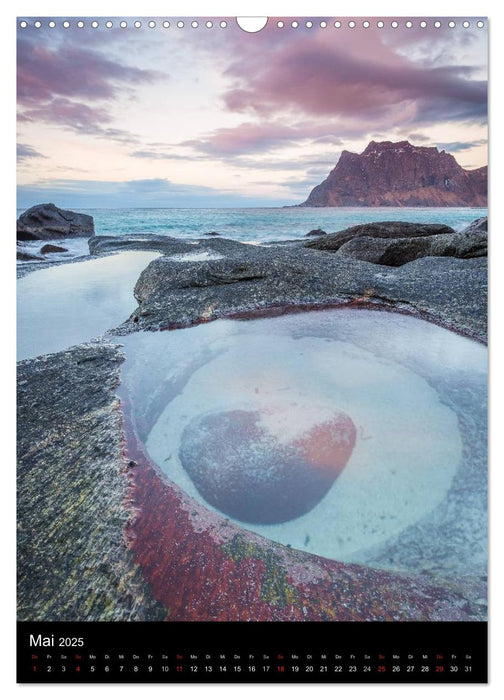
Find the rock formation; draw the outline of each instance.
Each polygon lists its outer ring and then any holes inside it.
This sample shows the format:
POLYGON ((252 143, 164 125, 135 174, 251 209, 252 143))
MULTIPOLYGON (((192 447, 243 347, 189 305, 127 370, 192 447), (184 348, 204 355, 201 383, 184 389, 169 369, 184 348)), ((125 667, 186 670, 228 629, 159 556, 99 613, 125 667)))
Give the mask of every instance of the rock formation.
POLYGON ((463 169, 452 155, 433 147, 415 147, 407 141, 397 142, 371 142, 361 154, 343 151, 337 164, 324 181, 313 189, 308 198, 301 206, 321 207, 338 206, 424 206, 428 207, 449 206, 472 206, 479 207, 487 205, 487 166, 472 171, 463 169))
POLYGON ((305 247, 334 252, 340 256, 389 266, 398 267, 422 257, 443 257, 470 258, 487 256, 487 218, 475 220, 463 231, 456 233, 450 227, 434 224, 425 225, 400 222, 383 222, 359 225, 306 243, 305 247))
POLYGON ((47 203, 34 206, 21 214, 17 222, 17 240, 47 240, 77 237, 90 237, 94 235, 94 223, 93 216, 60 209, 51 203, 47 203))
MULTIPOLYGON (((185 429, 181 444, 180 457, 182 464, 203 498, 219 510, 241 521, 256 523, 280 523, 296 518, 312 509, 324 496, 345 466, 355 445, 356 429, 351 419, 345 413, 335 413, 331 420, 312 426, 296 439, 283 444, 260 423, 263 416, 260 411, 233 410, 198 416, 185 429)), ((264 415, 275 414, 275 409, 269 406, 264 415)))

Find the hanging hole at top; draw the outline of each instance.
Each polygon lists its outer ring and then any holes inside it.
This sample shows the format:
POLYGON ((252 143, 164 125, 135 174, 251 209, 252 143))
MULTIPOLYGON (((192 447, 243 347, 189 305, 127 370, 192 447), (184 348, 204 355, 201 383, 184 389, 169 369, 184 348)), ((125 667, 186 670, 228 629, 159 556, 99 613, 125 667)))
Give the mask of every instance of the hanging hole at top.
POLYGON ((255 33, 260 31, 266 26, 268 19, 267 17, 237 17, 236 21, 239 27, 244 31, 251 33, 255 33))

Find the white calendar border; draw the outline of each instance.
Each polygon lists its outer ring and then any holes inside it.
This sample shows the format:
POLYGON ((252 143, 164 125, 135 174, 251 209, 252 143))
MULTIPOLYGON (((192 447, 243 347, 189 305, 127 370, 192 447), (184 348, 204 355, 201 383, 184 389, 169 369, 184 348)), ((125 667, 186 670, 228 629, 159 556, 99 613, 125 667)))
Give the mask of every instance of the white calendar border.
MULTIPOLYGON (((7 480, 7 488, 2 488, 1 522, 8 569, 3 571, 1 590, 2 595, 0 681, 12 697, 50 698, 67 696, 106 698, 117 695, 123 698, 135 697, 143 691, 143 686, 15 686, 15 580, 14 576, 15 558, 15 449, 14 445, 15 425, 14 413, 15 397, 15 301, 14 236, 10 239, 9 221, 14 218, 15 185, 15 35, 13 22, 16 16, 182 16, 307 16, 373 17, 378 13, 383 17, 434 17, 490 16, 491 66, 504 65, 503 12, 495 2, 438 0, 363 2, 309 2, 273 0, 200 2, 142 3, 126 0, 120 2, 68 0, 25 0, 3 10, 0 22, 4 97, 9 94, 0 114, 2 146, 2 190, 5 216, 3 236, 8 238, 2 247, 0 277, 4 334, 1 344, 2 387, 4 398, 1 422, 3 427, 2 474, 7 480)), ((504 493, 502 428, 498 414, 500 390, 504 391, 504 370, 499 359, 504 357, 504 333, 502 324, 504 245, 504 215, 497 207, 491 209, 491 401, 492 419, 490 425, 491 444, 490 477, 491 529, 490 550, 491 572, 490 618, 491 682, 489 686, 374 685, 282 686, 253 685, 249 686, 224 685, 149 686, 149 695, 183 698, 196 693, 214 698, 239 696, 248 700, 257 696, 300 699, 315 692, 320 698, 358 698, 372 695, 373 700, 407 696, 437 698, 473 698, 478 693, 498 697, 504 690, 504 646, 501 641, 504 621, 504 566, 502 556, 502 533, 504 529, 504 509, 501 502, 504 493)), ((502 128, 504 99, 497 74, 494 85, 490 82, 491 125, 490 154, 490 201, 502 199, 503 182, 499 157, 504 157, 502 128)))

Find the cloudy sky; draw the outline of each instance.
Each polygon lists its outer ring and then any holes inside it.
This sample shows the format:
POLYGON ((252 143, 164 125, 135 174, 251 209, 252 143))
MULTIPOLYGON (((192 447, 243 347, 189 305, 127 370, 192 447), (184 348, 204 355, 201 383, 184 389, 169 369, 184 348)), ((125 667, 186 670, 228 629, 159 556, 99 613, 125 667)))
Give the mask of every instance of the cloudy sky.
POLYGON ((486 97, 487 93, 486 28, 479 29, 473 19, 469 28, 448 26, 445 18, 437 29, 432 18, 424 29, 416 19, 412 28, 389 26, 379 29, 372 18, 370 27, 334 27, 334 20, 324 18, 328 26, 304 27, 305 17, 294 30, 286 19, 281 29, 271 17, 266 28, 256 34, 244 33, 231 18, 222 29, 217 19, 209 29, 201 19, 198 27, 178 28, 176 18, 166 29, 160 19, 152 29, 144 19, 141 28, 133 27, 134 18, 126 18, 127 29, 114 18, 112 27, 91 28, 89 19, 81 29, 71 17, 69 29, 62 28, 60 18, 51 29, 43 19, 41 28, 35 28, 33 19, 27 19, 28 27, 18 29, 18 206, 24 208, 45 200, 76 208, 130 206, 278 206, 300 202, 331 171, 343 149, 361 152, 370 140, 408 140, 417 145, 436 146, 452 153, 463 167, 474 168, 487 164, 486 97))

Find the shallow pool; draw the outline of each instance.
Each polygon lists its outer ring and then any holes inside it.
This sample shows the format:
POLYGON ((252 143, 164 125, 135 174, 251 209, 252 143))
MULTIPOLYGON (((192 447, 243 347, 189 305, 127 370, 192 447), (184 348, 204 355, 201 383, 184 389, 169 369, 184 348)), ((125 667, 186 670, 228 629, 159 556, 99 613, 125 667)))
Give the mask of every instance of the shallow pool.
POLYGON ((270 539, 333 559, 378 564, 404 570, 438 568, 480 570, 486 558, 485 502, 486 462, 486 347, 428 322, 407 315, 347 308, 244 321, 221 320, 185 330, 157 333, 140 333, 123 339, 127 360, 123 368, 123 388, 131 400, 138 433, 150 455, 172 481, 209 508, 270 539))
POLYGON ((125 321, 137 306, 133 293, 134 286, 142 270, 160 254, 151 252, 127 251, 110 256, 37 270, 18 280, 17 287, 17 360, 21 360, 62 350, 98 336, 125 321))

